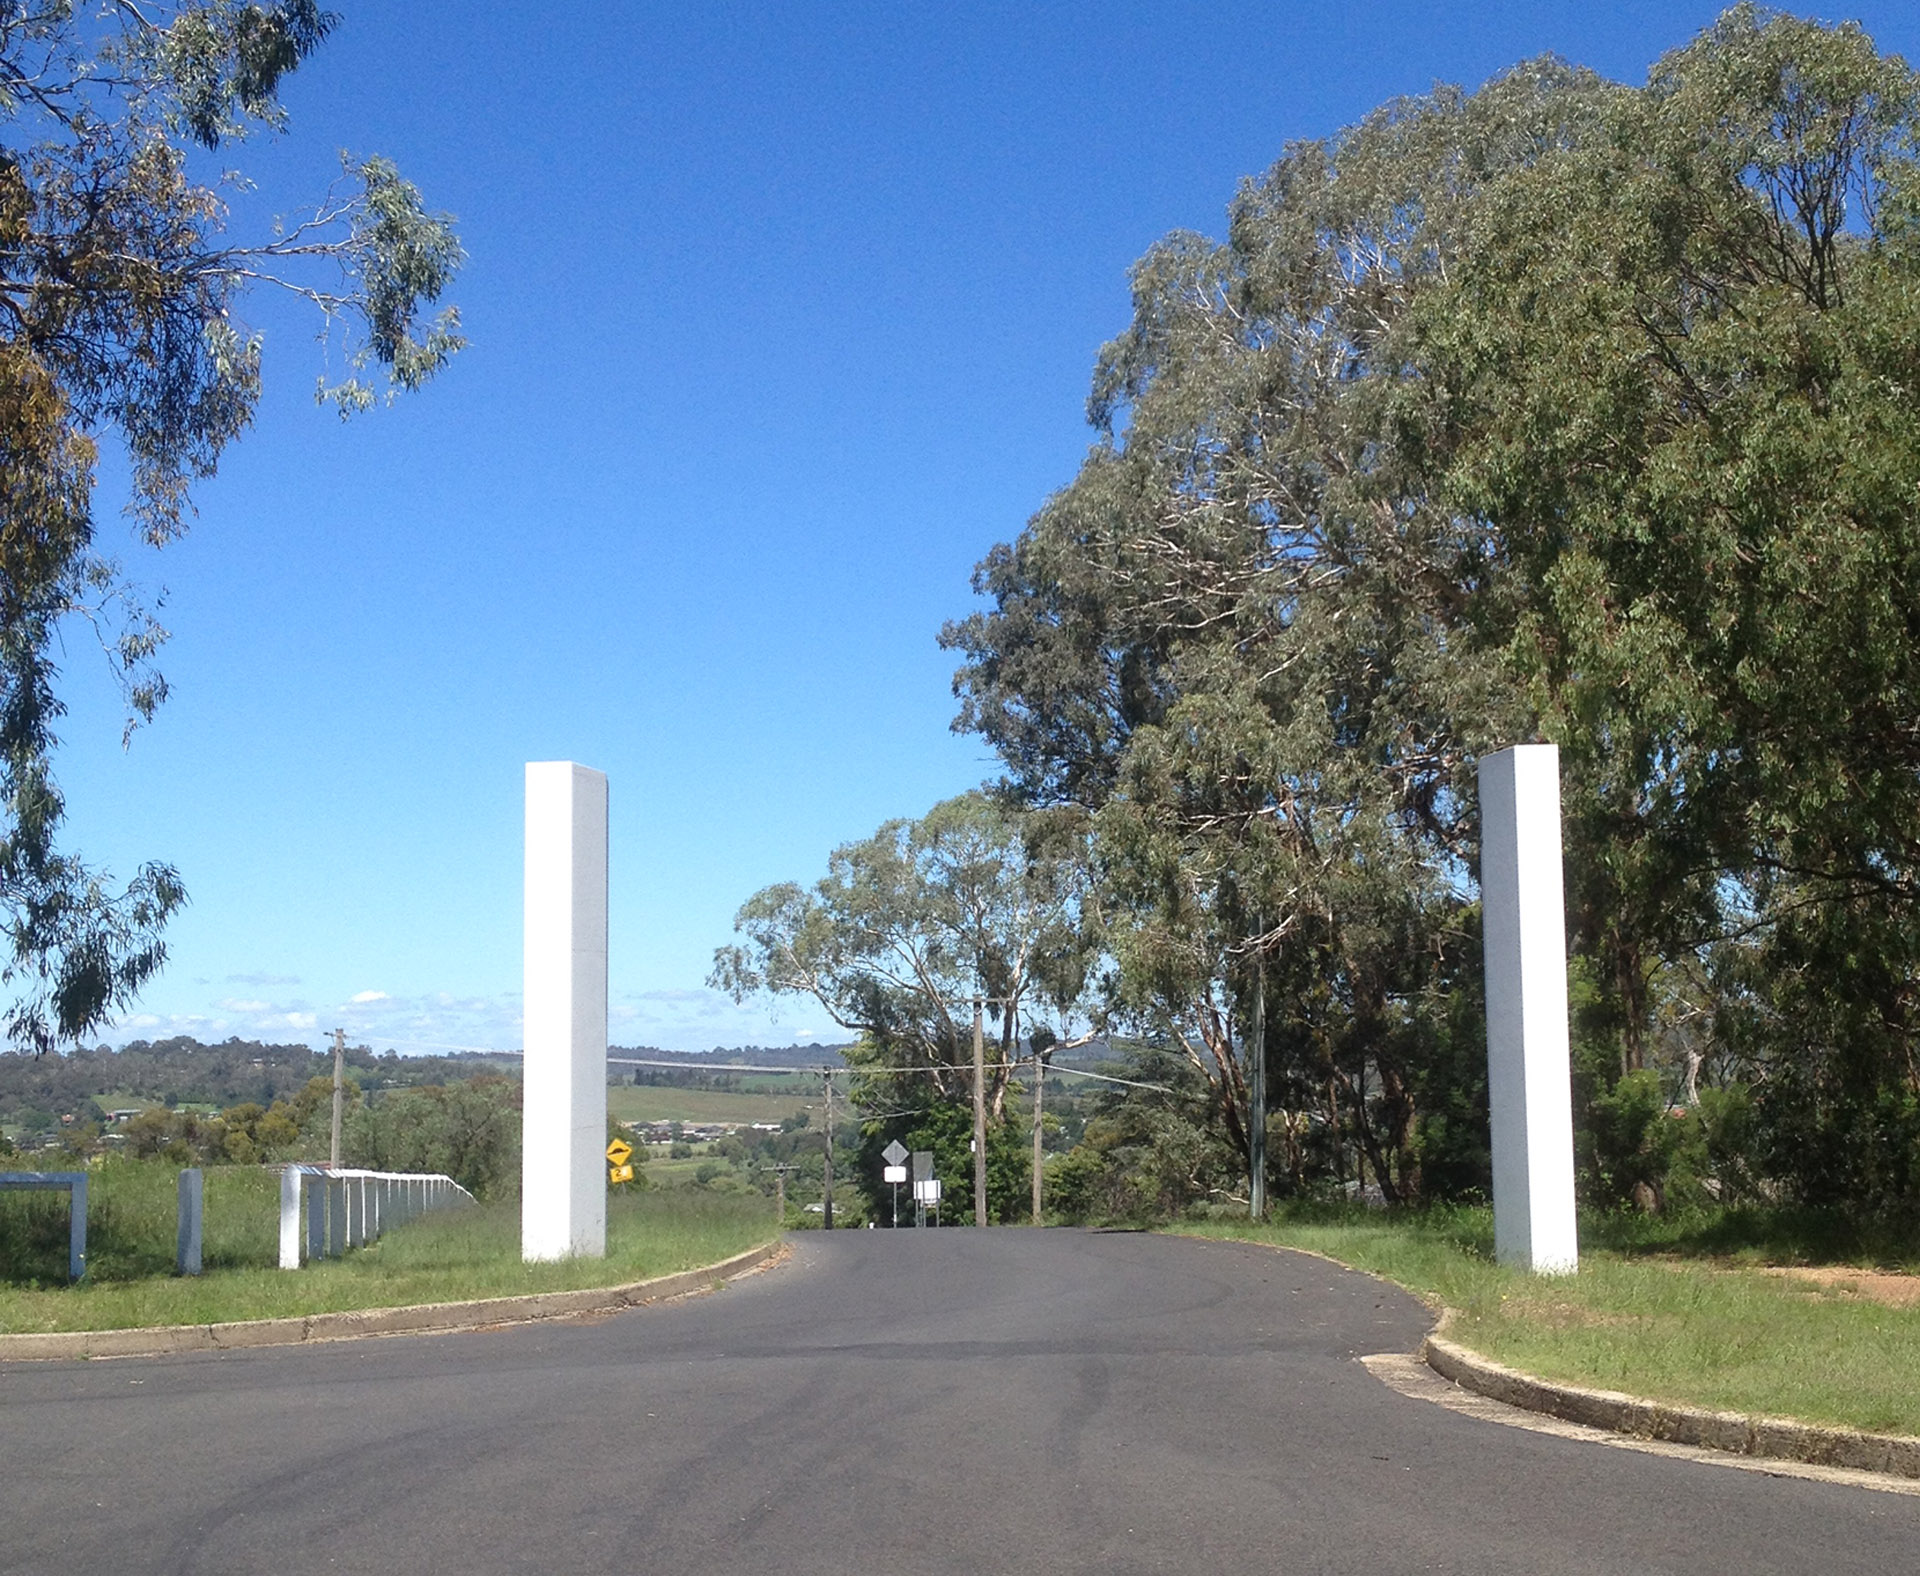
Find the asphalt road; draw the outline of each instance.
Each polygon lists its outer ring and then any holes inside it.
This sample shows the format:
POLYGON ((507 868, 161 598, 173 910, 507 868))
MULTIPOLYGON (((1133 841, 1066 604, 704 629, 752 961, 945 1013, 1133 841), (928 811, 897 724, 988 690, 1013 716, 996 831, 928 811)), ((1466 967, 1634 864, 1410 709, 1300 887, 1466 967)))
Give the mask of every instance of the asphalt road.
POLYGON ((0 1365, 0 1571, 35 1573, 576 1573, 625 1572, 968 1576, 999 1572, 1352 1573, 1890 1573, 1920 1569, 1920 1499, 1702 1466, 1501 1427, 1394 1393, 1353 1359, 1416 1346, 1428 1320, 1412 1300, 1320 1260, 1242 1245, 1129 1234, 951 1230, 802 1235, 789 1262, 711 1295, 586 1323, 174 1358, 0 1365))

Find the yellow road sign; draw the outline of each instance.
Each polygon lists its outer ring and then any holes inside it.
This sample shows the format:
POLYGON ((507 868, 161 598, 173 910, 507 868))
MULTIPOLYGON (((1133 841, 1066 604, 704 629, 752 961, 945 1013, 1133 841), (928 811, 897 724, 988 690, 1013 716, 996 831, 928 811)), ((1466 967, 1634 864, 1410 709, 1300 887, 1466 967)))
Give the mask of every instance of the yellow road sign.
POLYGON ((609 1184, 623 1183, 632 1181, 634 1176, 634 1169, 631 1164, 623 1163, 609 1169, 609 1184))
POLYGON ((609 1143, 604 1154, 610 1165, 614 1167, 624 1166, 632 1158, 633 1146, 623 1139, 616 1138, 609 1143))

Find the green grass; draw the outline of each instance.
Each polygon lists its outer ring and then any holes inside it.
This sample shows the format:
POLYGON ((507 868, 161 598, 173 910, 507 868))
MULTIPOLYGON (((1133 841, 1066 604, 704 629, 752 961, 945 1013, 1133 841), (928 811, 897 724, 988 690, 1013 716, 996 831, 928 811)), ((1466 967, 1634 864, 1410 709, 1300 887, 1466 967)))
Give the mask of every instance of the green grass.
MULTIPOLYGON (((96 1284, 170 1274, 175 1260, 178 1166, 111 1156, 88 1168, 88 1271, 96 1284)), ((278 1176, 257 1168, 209 1167, 204 1169, 203 1265, 210 1270, 269 1267, 278 1261, 278 1176)), ((69 1221, 67 1193, 0 1191, 0 1286, 65 1288, 69 1221)), ((72 1169, 75 1163, 64 1160, 37 1169, 72 1169)))
POLYGON ((1307 1249, 1381 1276, 1457 1313, 1448 1336, 1475 1351, 1543 1378, 1693 1405, 1920 1436, 1920 1306, 1892 1308, 1767 1272, 1760 1265, 1769 1256, 1802 1263, 1790 1253, 1767 1253, 1765 1232, 1748 1231, 1742 1259, 1702 1260, 1591 1244, 1617 1234, 1632 1248, 1656 1233, 1630 1222, 1584 1225, 1581 1270, 1572 1277, 1535 1277, 1501 1268, 1492 1261, 1490 1211, 1446 1211, 1410 1218, 1318 1210, 1284 1214, 1265 1226, 1220 1219, 1179 1228, 1197 1233, 1307 1249))
POLYGON ((92 1097, 102 1111, 121 1109, 150 1109, 163 1106, 162 1102, 129 1090, 114 1090, 92 1097))
MULTIPOLYGON (((698 1190, 654 1190, 638 1193, 616 1192, 609 1199, 607 1257, 527 1266, 519 1258, 519 1206, 516 1200, 437 1213, 386 1235, 374 1246, 291 1272, 269 1267, 273 1259, 210 1269, 200 1277, 183 1278, 161 1273, 132 1278, 90 1278, 77 1287, 0 1283, 0 1332, 90 1330, 137 1326, 219 1322, 615 1285, 709 1264, 774 1238, 778 1229, 769 1204, 757 1198, 723 1197, 698 1190)), ((207 1224, 215 1224, 215 1169, 208 1169, 207 1224)), ((173 1224, 169 1213, 166 1227, 170 1268, 173 1224)))
POLYGON ((736 1123, 781 1122, 804 1110, 809 1112, 816 1128, 824 1122, 824 1109, 817 1086, 810 1090, 796 1083, 791 1093, 754 1093, 739 1091, 705 1090, 646 1085, 613 1085, 608 1090, 608 1113, 623 1122, 657 1122, 736 1123))

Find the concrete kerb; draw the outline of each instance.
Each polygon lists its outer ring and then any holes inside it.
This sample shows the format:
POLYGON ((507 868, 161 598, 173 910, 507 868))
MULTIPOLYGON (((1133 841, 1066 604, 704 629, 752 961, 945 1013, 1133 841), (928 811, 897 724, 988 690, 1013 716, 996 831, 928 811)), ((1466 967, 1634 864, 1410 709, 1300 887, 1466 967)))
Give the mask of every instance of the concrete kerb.
POLYGON ((275 1319, 93 1331, 0 1334, 0 1361, 152 1356, 201 1351, 221 1351, 388 1335, 448 1332, 622 1310, 709 1290, 774 1262, 786 1249, 782 1238, 711 1265, 616 1286, 399 1307, 338 1311, 275 1319))
POLYGON ((1625 1394, 1549 1382, 1488 1359, 1445 1338, 1446 1314, 1439 1329, 1425 1340, 1419 1356, 1434 1372, 1463 1388, 1505 1404, 1570 1422, 1639 1438, 1712 1449, 1745 1456, 1885 1474, 1920 1480, 1920 1438, 1883 1434, 1658 1402, 1625 1394))
MULTIPOLYGON (((1881 1434, 1805 1423, 1798 1420, 1716 1411, 1547 1381, 1486 1358, 1445 1338, 1454 1311, 1380 1274, 1354 1266, 1318 1250, 1263 1242, 1269 1249, 1315 1258, 1404 1291, 1431 1309, 1439 1321, 1416 1355, 1436 1374, 1463 1389, 1516 1408, 1631 1437, 1749 1457, 1894 1476, 1920 1481, 1920 1437, 1881 1434)), ((1250 1240, 1206 1237, 1197 1240, 1250 1240)))

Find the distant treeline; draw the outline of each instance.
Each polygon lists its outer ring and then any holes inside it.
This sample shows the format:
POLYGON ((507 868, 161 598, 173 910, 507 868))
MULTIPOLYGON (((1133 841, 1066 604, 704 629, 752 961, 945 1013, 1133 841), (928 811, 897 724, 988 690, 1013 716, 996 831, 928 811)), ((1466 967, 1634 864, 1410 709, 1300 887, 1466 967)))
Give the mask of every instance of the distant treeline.
MULTIPOLYGON (((157 1041, 136 1040, 117 1050, 104 1045, 43 1056, 0 1051, 0 1122, 30 1131, 50 1130, 65 1115, 100 1121, 107 1097, 149 1101, 169 1107, 205 1106, 223 1109, 249 1101, 269 1108, 275 1101, 296 1099, 311 1077, 331 1077, 332 1054, 303 1044, 273 1044, 233 1037, 213 1045, 182 1035, 157 1041)), ((516 1054, 463 1053, 431 1056, 405 1056, 360 1045, 347 1047, 345 1058, 350 1079, 367 1092, 461 1082, 481 1073, 503 1073, 518 1079, 522 1059, 516 1054)), ((609 1055, 686 1064, 688 1069, 635 1069, 643 1081, 718 1087, 712 1080, 722 1065, 797 1066, 840 1065, 839 1047, 807 1046, 720 1048, 704 1053, 671 1052, 651 1047, 612 1047, 609 1055)))
POLYGON ((772 1047, 750 1046, 735 1048, 716 1047, 709 1051, 696 1053, 660 1050, 652 1047, 610 1047, 609 1057, 625 1057, 686 1064, 695 1069, 714 1069, 725 1065, 788 1068, 809 1068, 844 1065, 843 1045, 812 1044, 772 1047))
MULTIPOLYGON (((271 1044, 235 1038, 211 1045, 183 1036, 153 1042, 137 1040, 118 1050, 104 1046, 39 1057, 15 1052, 0 1053, 0 1120, 35 1131, 70 1113, 85 1120, 107 1095, 151 1101, 170 1107, 204 1105, 223 1109, 247 1101, 270 1107, 276 1100, 295 1098, 311 1077, 331 1076, 332 1056, 303 1044, 271 1044)), ((519 1058, 476 1054, 413 1058, 352 1045, 344 1054, 351 1078, 365 1091, 457 1082, 482 1072, 518 1074, 519 1058)))

